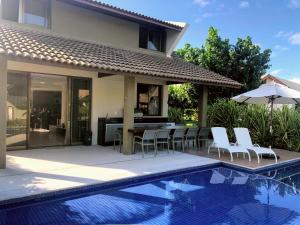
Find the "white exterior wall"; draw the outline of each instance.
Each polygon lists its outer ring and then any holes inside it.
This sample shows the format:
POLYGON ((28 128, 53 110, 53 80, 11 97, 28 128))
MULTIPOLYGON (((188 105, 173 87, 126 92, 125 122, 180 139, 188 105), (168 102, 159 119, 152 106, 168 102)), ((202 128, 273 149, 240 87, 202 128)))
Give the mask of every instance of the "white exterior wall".
MULTIPOLYGON (((99 109, 96 109, 100 117, 123 117, 124 99, 124 77, 119 75, 114 75, 116 76, 112 76, 101 78, 95 79, 93 87, 93 94, 97 96, 97 100, 103 102, 99 109)), ((158 81, 152 80, 145 78, 136 78, 136 83, 152 84, 161 85, 163 86, 162 91, 162 115, 160 116, 167 117, 168 115, 168 87, 164 81, 158 81)), ((134 102, 137 103, 137 84, 135 87, 135 97, 134 102)), ((137 107, 136 103, 134 107, 137 107)))
POLYGON ((51 22, 51 30, 56 33, 62 34, 68 36, 95 41, 120 47, 129 48, 138 48, 139 42, 139 26, 138 24, 123 20, 113 17, 75 6, 55 0, 53 0, 51 9, 52 13, 51 22))
POLYGON ((53 32, 73 37, 90 40, 128 49, 137 49, 140 51, 153 54, 171 54, 184 33, 185 33, 186 27, 181 31, 167 30, 166 53, 152 51, 152 50, 143 49, 139 48, 139 24, 107 15, 97 12, 55 0, 53 0, 51 8, 51 29, 53 32))
MULTIPOLYGON (((46 28, 35 25, 26 24, 22 24, 22 19, 20 18, 20 24, 10 21, 2 20, 0 19, 0 23, 6 23, 14 25, 18 25, 39 31, 48 32, 61 35, 67 37, 95 42, 122 48, 127 49, 137 50, 144 53, 159 55, 166 55, 170 56, 173 51, 187 29, 187 24, 184 24, 182 31, 171 30, 167 29, 166 51, 165 53, 156 51, 139 48, 139 24, 115 17, 111 16, 81 7, 59 1, 60 0, 51 0, 51 5, 50 28, 46 28)), ((19 17, 22 17, 22 10, 20 10, 19 17)), ((0 13, 1 11, 1 3, 0 5, 0 13)), ((19 5, 22 9, 22 4, 19 5)))
MULTIPOLYGON (((58 75, 84 77, 92 78, 92 105, 91 126, 93 134, 93 145, 97 144, 98 117, 105 117, 123 117, 124 99, 124 76, 118 75, 110 76, 102 78, 98 78, 98 73, 96 72, 82 70, 76 69, 72 69, 64 67, 60 67, 37 64, 27 63, 22 62, 8 61, 8 69, 10 70, 24 72, 40 73, 52 75, 58 75)), ((155 80, 147 78, 141 78, 137 77, 136 80, 137 83, 147 83, 152 84, 163 85, 162 92, 162 116, 167 117, 168 115, 168 87, 165 82, 166 81, 155 80)), ((133 101, 137 102, 136 99, 133 101)))
POLYGON ((166 54, 167 56, 171 56, 171 55, 179 42, 185 33, 188 27, 188 24, 185 23, 183 28, 182 31, 167 30, 166 50, 166 54))

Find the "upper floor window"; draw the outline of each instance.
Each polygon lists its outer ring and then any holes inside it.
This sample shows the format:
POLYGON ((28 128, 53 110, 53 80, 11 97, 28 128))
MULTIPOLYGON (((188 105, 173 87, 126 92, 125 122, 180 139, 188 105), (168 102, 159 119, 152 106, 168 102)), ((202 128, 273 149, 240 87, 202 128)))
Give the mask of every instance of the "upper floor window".
POLYGON ((161 30, 152 29, 150 28, 140 26, 139 37, 139 47, 142 48, 149 49, 151 50, 164 52, 165 50, 166 35, 165 31, 161 30))
POLYGON ((50 8, 48 0, 25 0, 24 9, 24 23, 29 24, 37 25, 39 26, 48 27, 49 23, 49 16, 50 12, 49 8, 50 8))
POLYGON ((8 20, 23 23, 35 25, 45 27, 49 27, 50 15, 50 1, 48 0, 1 0, 2 16, 2 18, 8 20))
POLYGON ((1 7, 1 11, 2 19, 8 20, 16 22, 20 21, 19 20, 19 0, 1 0, 0 3, 1 7))

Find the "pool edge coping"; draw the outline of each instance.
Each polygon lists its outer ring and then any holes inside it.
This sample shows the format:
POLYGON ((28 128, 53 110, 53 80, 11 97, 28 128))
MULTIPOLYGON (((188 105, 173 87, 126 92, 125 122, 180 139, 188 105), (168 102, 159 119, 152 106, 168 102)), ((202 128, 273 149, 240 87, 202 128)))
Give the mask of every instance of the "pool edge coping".
POLYGON ((196 166, 182 168, 169 170, 166 171, 142 175, 117 179, 109 181, 99 182, 92 184, 88 184, 75 187, 64 188, 59 190, 48 191, 41 193, 28 195, 20 197, 13 198, 2 200, 0 202, 0 209, 6 206, 13 207, 22 204, 22 203, 27 204, 34 203, 40 201, 45 201, 50 200, 54 198, 64 198, 68 196, 81 194, 86 191, 90 191, 92 192, 97 190, 94 189, 98 189, 97 191, 111 189, 120 186, 127 186, 132 184, 130 183, 141 183, 147 180, 152 180, 157 179, 163 177, 167 177, 180 174, 189 173, 197 171, 201 169, 211 169, 217 167, 219 167, 223 165, 221 161, 218 161, 207 164, 196 166))
POLYGON ((0 202, 0 209, 7 207, 17 207, 22 204, 33 204, 42 201, 52 200, 54 198, 66 198, 73 195, 79 195, 84 193, 82 192, 91 192, 103 190, 111 189, 120 186, 128 186, 135 183, 141 183, 147 180, 153 180, 161 178, 166 177, 187 173, 191 173, 200 170, 210 169, 218 167, 223 167, 240 171, 252 174, 255 173, 261 173, 265 171, 279 168, 300 162, 300 158, 297 158, 274 164, 263 166, 257 168, 253 168, 245 166, 238 165, 230 162, 220 161, 214 162, 207 164, 196 166, 188 167, 177 169, 173 169, 161 172, 154 173, 123 178, 113 180, 109 181, 99 182, 92 184, 88 184, 75 187, 71 187, 58 190, 48 191, 41 193, 28 195, 20 197, 13 198, 2 200, 0 202))

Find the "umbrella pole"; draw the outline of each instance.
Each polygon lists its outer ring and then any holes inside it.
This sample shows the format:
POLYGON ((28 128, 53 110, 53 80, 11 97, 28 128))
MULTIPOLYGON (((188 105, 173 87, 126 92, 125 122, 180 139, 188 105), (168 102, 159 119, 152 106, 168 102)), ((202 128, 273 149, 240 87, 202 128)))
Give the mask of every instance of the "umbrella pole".
POLYGON ((274 100, 272 97, 271 101, 271 105, 270 120, 270 130, 271 136, 273 133, 273 126, 272 128, 273 122, 273 110, 274 104, 274 100))
POLYGON ((271 106, 270 117, 270 123, 269 121, 270 125, 270 132, 271 144, 270 149, 273 145, 273 110, 275 97, 274 99, 273 95, 270 99, 271 106))

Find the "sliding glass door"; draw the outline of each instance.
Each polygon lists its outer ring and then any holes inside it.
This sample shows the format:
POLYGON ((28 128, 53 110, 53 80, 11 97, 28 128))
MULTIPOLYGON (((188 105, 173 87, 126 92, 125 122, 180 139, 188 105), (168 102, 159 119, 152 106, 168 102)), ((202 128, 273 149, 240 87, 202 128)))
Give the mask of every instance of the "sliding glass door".
POLYGON ((34 147, 57 146, 69 144, 66 139, 67 133, 67 129, 66 125, 67 121, 67 101, 68 97, 67 90, 67 77, 50 75, 34 74, 31 75, 30 90, 30 118, 29 141, 29 147, 34 147))
POLYGON ((26 74, 18 73, 8 73, 7 84, 7 134, 6 139, 7 147, 16 149, 17 148, 27 148, 27 139, 28 105, 28 77, 26 74))
POLYGON ((75 145, 83 143, 85 135, 91 130, 91 94, 92 80, 87 78, 79 78, 41 74, 19 73, 10 72, 8 75, 7 88, 7 135, 6 140, 8 149, 17 149, 36 148, 52 146, 75 145))
POLYGON ((89 130, 90 132, 91 126, 91 89, 92 83, 91 79, 79 78, 72 78, 71 85, 71 140, 72 144, 82 144, 84 137, 89 130))

